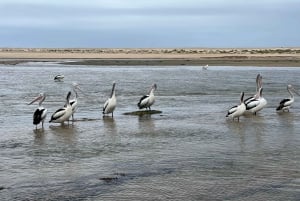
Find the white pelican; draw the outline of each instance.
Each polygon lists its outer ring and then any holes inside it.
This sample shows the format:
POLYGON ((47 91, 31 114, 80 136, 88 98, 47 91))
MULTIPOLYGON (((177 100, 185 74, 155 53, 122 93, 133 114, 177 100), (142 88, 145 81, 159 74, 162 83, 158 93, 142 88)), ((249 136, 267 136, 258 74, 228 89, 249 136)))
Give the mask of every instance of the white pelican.
POLYGON ((73 86, 73 90, 75 94, 75 97, 69 101, 72 108, 72 119, 74 122, 74 113, 77 111, 78 107, 78 99, 77 101, 78 96, 77 89, 80 90, 79 86, 78 84, 74 82, 72 85, 73 86))
POLYGON ((33 124, 36 125, 36 129, 37 129, 37 125, 41 123, 42 121, 42 129, 43 127, 44 121, 47 115, 47 109, 42 106, 43 101, 45 100, 46 96, 44 93, 40 93, 39 96, 38 96, 32 101, 27 105, 30 105, 35 102, 38 101, 39 101, 39 105, 37 109, 35 111, 33 115, 33 124))
POLYGON ((242 92, 240 98, 240 104, 232 107, 232 108, 229 109, 227 114, 226 117, 229 117, 233 119, 233 121, 236 117, 237 118, 239 122, 239 117, 243 115, 246 110, 246 107, 243 101, 244 96, 244 92, 242 92))
POLYGON ((204 66, 202 66, 202 70, 208 70, 208 64, 204 66))
POLYGON ((103 115, 112 113, 112 117, 113 117, 113 113, 116 106, 117 102, 115 94, 115 88, 116 84, 114 81, 113 84, 111 94, 110 96, 106 101, 103 106, 103 115))
POLYGON ((139 108, 140 109, 145 108, 149 108, 150 111, 151 109, 151 107, 155 101, 154 91, 157 89, 157 85, 155 84, 153 84, 148 95, 145 95, 142 97, 137 105, 139 108))
POLYGON ((69 101, 71 95, 71 91, 69 91, 66 98, 66 103, 64 107, 59 109, 55 112, 53 114, 51 117, 51 120, 48 122, 59 123, 64 123, 65 121, 69 121, 69 119, 72 114, 72 108, 69 101))
POLYGON ((288 111, 289 113, 289 109, 294 101, 294 97, 293 92, 300 96, 300 94, 295 90, 293 86, 289 84, 288 86, 287 84, 287 89, 290 95, 290 98, 283 99, 279 104, 279 106, 275 109, 278 111, 288 111))
POLYGON ((62 81, 64 79, 64 75, 56 75, 54 78, 55 81, 62 81))
POLYGON ((259 76, 258 83, 259 88, 258 92, 254 97, 254 98, 250 100, 245 104, 246 106, 246 110, 251 112, 251 113, 255 114, 255 115, 267 105, 267 101, 262 95, 263 88, 262 87, 262 76, 259 76))

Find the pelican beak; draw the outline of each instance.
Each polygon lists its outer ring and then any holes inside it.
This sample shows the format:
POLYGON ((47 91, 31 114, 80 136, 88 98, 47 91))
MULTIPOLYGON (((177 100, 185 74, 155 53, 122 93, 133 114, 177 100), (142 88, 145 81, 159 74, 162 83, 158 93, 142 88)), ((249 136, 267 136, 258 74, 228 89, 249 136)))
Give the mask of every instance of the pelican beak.
POLYGON ((83 93, 82 89, 78 86, 80 85, 78 85, 74 87, 83 93))
POLYGON ((300 93, 296 90, 293 88, 294 93, 298 95, 299 97, 300 95, 300 93))
POLYGON ((39 96, 37 97, 32 101, 29 103, 27 104, 30 105, 35 102, 41 99, 42 97, 43 96, 39 96))

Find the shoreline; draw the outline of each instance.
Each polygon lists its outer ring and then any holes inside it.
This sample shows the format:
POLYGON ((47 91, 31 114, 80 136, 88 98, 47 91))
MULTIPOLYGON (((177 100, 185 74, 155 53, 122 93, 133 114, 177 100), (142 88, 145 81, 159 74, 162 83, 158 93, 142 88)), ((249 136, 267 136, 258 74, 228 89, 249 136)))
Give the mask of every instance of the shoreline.
POLYGON ((240 48, 236 49, 230 48, 209 48, 205 49, 201 48, 153 49, 135 48, 131 49, 84 49, 76 48, 72 49, 36 48, 0 48, 0 65, 15 65, 28 62, 59 62, 63 64, 77 65, 118 66, 141 66, 145 65, 166 66, 178 65, 197 66, 202 66, 206 65, 215 66, 254 66, 277 67, 300 67, 300 48, 271 48, 251 49, 240 48))

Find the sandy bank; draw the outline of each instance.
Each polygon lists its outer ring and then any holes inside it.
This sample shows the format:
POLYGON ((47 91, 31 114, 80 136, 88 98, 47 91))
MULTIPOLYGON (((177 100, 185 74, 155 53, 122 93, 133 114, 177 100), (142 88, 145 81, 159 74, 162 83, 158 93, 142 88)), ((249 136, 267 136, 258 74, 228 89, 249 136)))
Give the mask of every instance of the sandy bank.
POLYGON ((0 64, 14 65, 22 62, 35 61, 61 61, 66 64, 83 65, 197 65, 201 66, 207 64, 217 66, 227 66, 225 65, 235 66, 300 66, 300 48, 281 48, 247 49, 240 48, 238 49, 230 49, 226 48, 220 49, 181 48, 171 49, 144 49, 140 48, 136 49, 63 49, 65 48, 55 49, 44 48, 40 49, 16 48, 0 48, 0 64), (74 62, 69 62, 70 59, 74 62))

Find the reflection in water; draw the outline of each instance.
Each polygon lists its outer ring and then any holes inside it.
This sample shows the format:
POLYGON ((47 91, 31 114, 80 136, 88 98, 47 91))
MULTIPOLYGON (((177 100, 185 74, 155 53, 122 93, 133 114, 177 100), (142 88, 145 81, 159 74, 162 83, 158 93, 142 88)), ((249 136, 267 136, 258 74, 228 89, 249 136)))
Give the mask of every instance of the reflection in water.
POLYGON ((56 136, 60 138, 58 139, 62 139, 65 143, 69 144, 73 144, 76 136, 76 133, 78 133, 76 125, 72 124, 66 125, 68 124, 59 124, 61 125, 53 126, 55 125, 50 125, 49 127, 51 130, 51 134, 55 135, 56 136))
POLYGON ((114 118, 110 116, 103 116, 104 127, 107 134, 108 133, 114 135, 114 136, 117 135, 117 130, 116 123, 114 118))
POLYGON ((260 114, 257 115, 248 115, 244 116, 242 120, 240 122, 234 121, 229 121, 228 120, 227 125, 230 131, 234 134, 239 137, 240 141, 240 143, 239 143, 241 151, 247 151, 247 149, 253 149, 258 150, 264 147, 262 138, 264 135, 266 131, 266 124, 264 116, 260 114), (249 146, 249 142, 251 142, 251 146, 249 146))
POLYGON ((279 123, 282 125, 289 127, 293 126, 293 125, 295 121, 295 116, 293 112, 277 112, 278 118, 279 123))
POLYGON ((145 114, 143 115, 139 115, 138 119, 139 125, 139 129, 145 133, 147 133, 154 134, 155 132, 155 127, 154 120, 152 118, 151 114, 145 114))
POLYGON ((44 129, 34 129, 34 143, 38 145, 43 145, 45 142, 45 133, 44 129))

